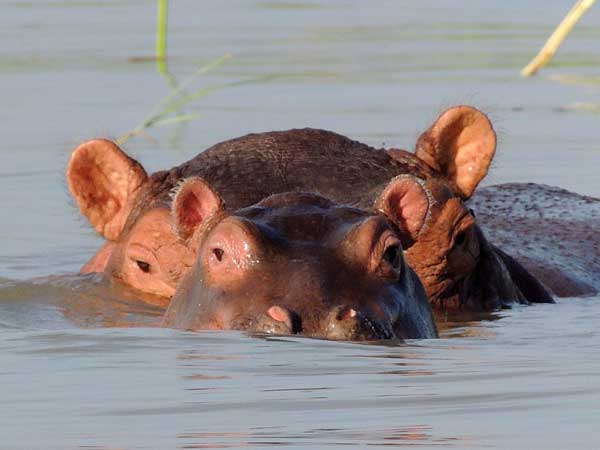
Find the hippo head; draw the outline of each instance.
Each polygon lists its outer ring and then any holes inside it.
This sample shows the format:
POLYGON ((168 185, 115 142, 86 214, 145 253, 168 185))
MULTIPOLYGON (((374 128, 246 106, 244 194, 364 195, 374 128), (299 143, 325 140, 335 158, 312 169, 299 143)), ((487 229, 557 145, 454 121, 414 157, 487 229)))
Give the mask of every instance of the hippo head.
POLYGON ((177 181, 171 180, 168 172, 157 172, 149 177, 138 162, 128 156, 113 142, 100 139, 83 143, 72 153, 67 170, 68 186, 79 208, 95 228, 107 241, 91 260, 82 268, 81 272, 103 272, 129 286, 156 296, 158 302, 166 306, 181 275, 193 264, 194 254, 179 239, 172 229, 172 219, 170 213, 170 189, 177 181))
POLYGON ((196 263, 181 282, 165 316, 164 325, 188 330, 227 329, 302 335, 339 340, 374 340, 394 338, 428 338, 437 336, 427 297, 418 278, 405 262, 399 235, 383 215, 335 203, 319 195, 306 193, 285 193, 273 195, 252 206, 232 212, 226 211, 222 202, 201 178, 191 178, 182 185, 173 201, 173 212, 177 229, 182 239, 194 241, 189 246, 198 248, 196 263))
POLYGON ((425 165, 428 171, 419 170, 421 177, 406 177, 404 182, 410 184, 401 208, 390 209, 384 200, 378 199, 375 206, 406 230, 403 242, 407 261, 419 276, 435 309, 485 311, 495 310, 513 302, 552 302, 551 296, 518 262, 488 242, 476 223, 475 214, 464 204, 473 194, 480 181, 487 175, 496 147, 496 136, 489 119, 481 112, 469 106, 458 106, 445 111, 430 128, 421 135, 417 142, 415 155, 396 149, 387 151, 394 159, 418 161, 419 166, 425 165))

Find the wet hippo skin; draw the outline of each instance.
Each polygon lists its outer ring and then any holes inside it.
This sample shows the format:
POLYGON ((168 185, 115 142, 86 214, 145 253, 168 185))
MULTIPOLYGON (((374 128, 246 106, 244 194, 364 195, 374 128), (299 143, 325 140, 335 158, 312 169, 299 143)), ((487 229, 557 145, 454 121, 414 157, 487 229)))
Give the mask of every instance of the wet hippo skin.
POLYGON ((556 187, 530 183, 510 183, 482 188, 470 201, 470 205, 475 211, 478 222, 493 243, 511 255, 555 294, 560 297, 573 296, 596 295, 600 290, 600 199, 581 195, 556 187))
POLYGON ((206 180, 225 202, 230 211, 251 205, 270 195, 284 192, 311 191, 339 203, 379 211, 396 227, 406 253, 406 259, 421 279, 435 309, 472 310, 496 310, 515 301, 551 301, 549 294, 523 269, 514 280, 506 265, 510 258, 501 256, 487 241, 464 202, 472 195, 481 179, 486 175, 496 147, 495 133, 486 115, 469 106, 458 106, 445 111, 418 139, 414 153, 396 149, 376 149, 330 131, 303 129, 251 134, 215 145, 191 160, 168 171, 161 171, 148 176, 140 164, 128 156, 109 140, 95 140, 84 143, 73 152, 67 171, 69 187, 80 209, 107 242, 83 268, 82 272, 101 271, 135 288, 162 296, 166 306, 181 277, 194 263, 197 250, 194 244, 175 235, 170 211, 171 193, 186 177, 199 176, 206 180), (411 175, 404 180, 411 186, 401 198, 385 197, 392 205, 378 201, 391 180, 400 175, 411 175), (535 289, 524 288, 530 284, 536 285, 535 289))
MULTIPOLYGON (((400 238, 393 226, 382 215, 352 207, 337 204, 321 196, 310 193, 285 193, 271 196, 252 206, 232 211, 226 209, 223 202, 203 179, 193 178, 184 183, 175 196, 173 204, 176 231, 184 237, 197 242, 199 256, 194 266, 183 278, 166 312, 163 325, 190 330, 230 329, 281 334, 300 334, 313 337, 342 340, 370 340, 437 337, 437 333, 429 303, 420 281, 404 260, 400 238)), ((390 196, 401 195, 407 186, 400 179, 387 191, 390 196)))

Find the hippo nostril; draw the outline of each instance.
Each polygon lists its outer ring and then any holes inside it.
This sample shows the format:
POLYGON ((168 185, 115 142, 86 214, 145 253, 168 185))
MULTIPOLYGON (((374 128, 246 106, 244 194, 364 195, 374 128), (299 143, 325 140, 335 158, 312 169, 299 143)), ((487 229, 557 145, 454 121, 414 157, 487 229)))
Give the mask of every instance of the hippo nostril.
POLYGON ((259 324, 259 328, 265 331, 280 334, 297 334, 302 332, 302 325, 299 316, 285 307, 277 305, 273 305, 268 309, 259 324))
POLYGON ((394 335, 389 324, 386 324, 363 312, 347 306, 338 306, 332 310, 325 319, 325 328, 324 337, 337 340, 372 340, 393 339, 394 335))
POLYGON ((271 307, 266 311, 267 315, 277 322, 281 322, 287 326, 290 330, 293 328, 293 324, 291 315, 290 311, 280 306, 276 305, 271 307))
POLYGON ((338 312, 336 318, 339 321, 343 321, 354 318, 356 317, 358 313, 355 309, 348 307, 342 307, 338 312))

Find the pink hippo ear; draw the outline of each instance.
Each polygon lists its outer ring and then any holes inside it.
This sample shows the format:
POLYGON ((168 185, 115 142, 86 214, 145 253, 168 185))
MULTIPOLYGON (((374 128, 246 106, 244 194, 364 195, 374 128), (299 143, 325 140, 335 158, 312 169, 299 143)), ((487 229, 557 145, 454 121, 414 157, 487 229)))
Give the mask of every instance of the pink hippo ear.
POLYGON ((220 196, 212 189, 206 181, 198 177, 194 177, 184 180, 175 193, 172 204, 172 212, 174 219, 175 229, 177 233, 182 239, 186 240, 190 238, 202 223, 218 212, 224 210, 224 203, 220 196))
POLYGON ((66 173, 69 189, 79 208, 82 213, 102 236, 110 240, 117 240, 124 226, 132 207, 133 200, 139 189, 149 178, 141 165, 122 151, 116 144, 108 140, 98 139, 85 142, 79 146, 73 151, 68 164, 66 173))
POLYGON ((470 198, 481 180, 487 175, 489 167, 494 156, 496 147, 496 135, 490 121, 484 113, 470 106, 457 106, 447 110, 441 114, 434 124, 420 136, 417 142, 415 154, 428 165, 443 176, 450 184, 456 195, 464 199, 470 198))
POLYGON ((404 237, 403 244, 406 248, 413 244, 417 239, 420 232, 426 223, 428 216, 430 205, 430 196, 426 190, 423 181, 411 175, 401 175, 396 177, 391 181, 380 195, 375 202, 375 208, 383 213, 398 226, 399 230, 409 235, 404 237))

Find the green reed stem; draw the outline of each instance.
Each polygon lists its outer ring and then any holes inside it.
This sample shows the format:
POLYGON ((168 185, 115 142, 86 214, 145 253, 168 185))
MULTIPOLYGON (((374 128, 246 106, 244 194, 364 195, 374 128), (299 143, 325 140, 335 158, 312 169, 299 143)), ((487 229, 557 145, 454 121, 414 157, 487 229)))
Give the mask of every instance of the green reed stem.
POLYGON ((155 56, 158 61, 164 61, 166 56, 166 48, 167 26, 167 15, 168 9, 167 0, 158 0, 157 17, 156 42, 155 56))
POLYGON ((227 54, 199 68, 189 77, 180 84, 174 87, 171 91, 164 99, 160 100, 145 118, 132 130, 116 139, 118 144, 122 145, 133 136, 140 134, 145 130, 160 123, 161 124, 175 123, 192 120, 192 116, 181 116, 181 109, 193 101, 206 95, 216 90, 231 86, 235 86, 240 84, 240 82, 229 83, 205 87, 189 94, 184 90, 200 77, 209 71, 219 66, 232 57, 227 54), (171 120, 166 120, 170 114, 176 116, 171 120))

